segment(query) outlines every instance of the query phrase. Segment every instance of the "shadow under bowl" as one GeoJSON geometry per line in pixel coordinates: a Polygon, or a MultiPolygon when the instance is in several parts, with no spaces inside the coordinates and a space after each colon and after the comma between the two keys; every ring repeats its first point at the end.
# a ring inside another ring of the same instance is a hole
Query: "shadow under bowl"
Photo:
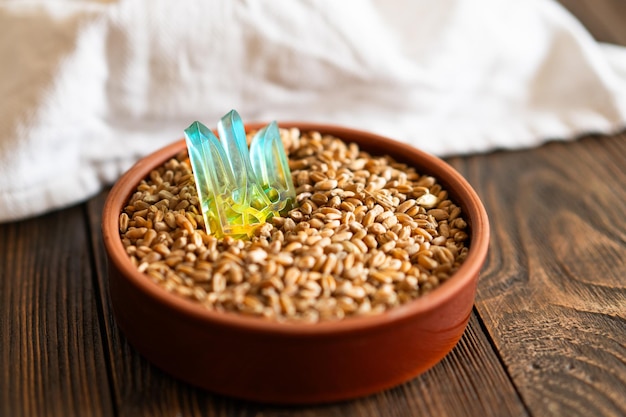
{"type": "MultiPolygon", "coordinates": [[[[415,168],[421,174],[432,175],[448,192],[451,199],[461,207],[469,228],[469,254],[459,270],[440,286],[422,297],[378,315],[311,324],[287,324],[230,313],[219,313],[164,290],[133,266],[123,246],[119,233],[119,216],[137,186],[150,172],[186,148],[182,139],[142,159],[120,178],[110,192],[103,211],[102,230],[108,258],[110,295],[116,321],[132,346],[152,363],[177,378],[210,391],[249,400],[281,404],[323,403],[360,397],[395,386],[413,378],[439,362],[456,344],[465,330],[472,310],[479,273],[487,255],[489,236],[489,226],[486,211],[475,192],[465,179],[444,161],[409,146],[378,135],[342,127],[307,123],[280,123],[282,128],[297,127],[302,131],[315,131],[335,136],[347,142],[354,142],[373,155],[388,155],[415,168]]],[[[247,129],[259,129],[262,125],[250,125],[247,129]]]]}

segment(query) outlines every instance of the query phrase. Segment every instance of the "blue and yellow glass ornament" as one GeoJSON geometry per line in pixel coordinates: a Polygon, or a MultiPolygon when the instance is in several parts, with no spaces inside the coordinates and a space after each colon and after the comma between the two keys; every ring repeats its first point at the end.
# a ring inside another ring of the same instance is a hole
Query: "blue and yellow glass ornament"
{"type": "Polygon", "coordinates": [[[238,238],[246,238],[252,236],[256,228],[274,216],[285,215],[295,204],[295,191],[285,151],[276,122],[270,123],[255,134],[248,149],[244,125],[238,113],[233,110],[221,118],[217,128],[219,139],[205,126],[197,121],[191,124],[185,131],[186,142],[207,232],[217,237],[230,236],[238,238]]]}

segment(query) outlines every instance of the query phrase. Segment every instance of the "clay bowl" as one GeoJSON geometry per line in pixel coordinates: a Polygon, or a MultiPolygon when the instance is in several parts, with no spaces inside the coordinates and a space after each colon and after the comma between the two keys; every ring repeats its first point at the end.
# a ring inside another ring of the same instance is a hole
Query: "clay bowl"
{"type": "Polygon", "coordinates": [[[359,397],[395,386],[413,378],[436,364],[455,346],[466,328],[472,309],[479,272],[487,254],[489,235],[488,217],[476,193],[461,175],[443,161],[411,147],[377,135],[340,127],[301,123],[281,123],[281,127],[299,127],[301,131],[315,130],[336,136],[347,142],[355,142],[374,155],[387,154],[437,178],[455,202],[462,207],[469,225],[470,245],[469,255],[460,269],[446,282],[427,295],[377,316],[351,318],[341,321],[302,325],[278,323],[256,318],[210,311],[194,303],[167,292],[138,271],[129,261],[119,236],[119,215],[139,182],[153,169],[186,148],[184,141],[179,141],[144,158],[121,177],[110,193],[104,207],[102,229],[109,262],[110,295],[117,323],[131,344],[147,359],[166,372],[184,381],[217,393],[255,401],[287,404],[328,402],[359,397]]]}

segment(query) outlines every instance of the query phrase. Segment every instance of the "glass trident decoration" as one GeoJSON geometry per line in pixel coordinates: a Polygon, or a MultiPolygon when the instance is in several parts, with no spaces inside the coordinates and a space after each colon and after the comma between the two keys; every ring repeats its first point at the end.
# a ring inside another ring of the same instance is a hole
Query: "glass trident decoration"
{"type": "Polygon", "coordinates": [[[231,110],[218,123],[219,140],[210,129],[197,121],[193,123],[184,131],[188,150],[207,233],[212,234],[217,237],[231,236],[237,238],[246,238],[251,236],[256,228],[274,216],[283,215],[295,205],[295,190],[284,147],[280,135],[277,123],[273,122],[259,130],[253,138],[249,150],[243,123],[236,110],[231,110]]]}

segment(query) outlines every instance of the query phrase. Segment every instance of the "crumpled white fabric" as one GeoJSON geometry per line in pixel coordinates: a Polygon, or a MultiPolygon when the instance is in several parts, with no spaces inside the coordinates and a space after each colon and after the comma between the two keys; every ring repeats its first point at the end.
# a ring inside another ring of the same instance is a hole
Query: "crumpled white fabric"
{"type": "Polygon", "coordinates": [[[567,140],[589,132],[611,133],[626,126],[626,48],[597,44],[575,19],[554,1],[450,0],[365,1],[217,0],[24,1],[19,0],[0,3],[0,221],[19,219],[82,201],[112,182],[138,158],[181,137],[183,129],[196,119],[212,127],[229,109],[237,109],[245,121],[296,120],[340,124],[384,134],[440,156],[529,147],[550,140],[567,140]]]}

